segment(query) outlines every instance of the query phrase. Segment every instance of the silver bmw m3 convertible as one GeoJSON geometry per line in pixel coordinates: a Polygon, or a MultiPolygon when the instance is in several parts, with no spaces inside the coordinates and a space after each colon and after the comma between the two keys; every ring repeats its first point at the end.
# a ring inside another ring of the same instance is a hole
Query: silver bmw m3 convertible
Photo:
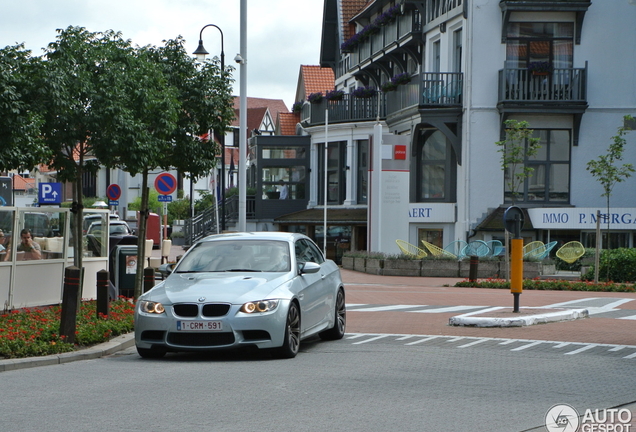
{"type": "Polygon", "coordinates": [[[139,297],[135,312],[135,342],[138,353],[143,357],[160,358],[167,352],[188,351],[203,351],[250,346],[271,350],[274,357],[291,359],[297,355],[301,340],[317,334],[324,340],[340,339],[344,336],[346,321],[345,293],[338,265],[327,259],[312,240],[301,234],[277,232],[256,232],[213,235],[201,240],[192,246],[176,265],[169,265],[170,275],[152,289],[139,297]]]}

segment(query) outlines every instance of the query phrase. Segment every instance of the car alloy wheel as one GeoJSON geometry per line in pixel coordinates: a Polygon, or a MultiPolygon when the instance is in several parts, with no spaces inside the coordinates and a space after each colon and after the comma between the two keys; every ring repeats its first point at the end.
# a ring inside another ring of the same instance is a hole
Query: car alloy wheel
{"type": "Polygon", "coordinates": [[[333,327],[325,331],[320,333],[319,335],[322,340],[336,340],[341,339],[344,337],[346,326],[346,312],[345,297],[344,290],[340,289],[337,295],[335,305],[335,321],[333,327]]]}
{"type": "Polygon", "coordinates": [[[292,358],[296,356],[299,350],[300,342],[300,312],[296,303],[292,302],[290,305],[287,316],[283,345],[274,351],[274,356],[278,358],[292,358]]]}

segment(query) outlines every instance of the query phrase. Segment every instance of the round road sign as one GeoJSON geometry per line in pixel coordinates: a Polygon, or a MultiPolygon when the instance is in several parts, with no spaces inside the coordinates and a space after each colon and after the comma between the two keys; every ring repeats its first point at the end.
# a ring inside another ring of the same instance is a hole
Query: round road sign
{"type": "Polygon", "coordinates": [[[116,201],[120,198],[121,194],[121,189],[119,185],[115,184],[112,184],[108,186],[106,193],[107,196],[110,201],[116,201]]]}
{"type": "Polygon", "coordinates": [[[166,173],[162,173],[156,177],[155,182],[155,188],[159,194],[168,195],[172,193],[176,190],[177,184],[176,178],[172,174],[166,173]]]}
{"type": "Polygon", "coordinates": [[[503,220],[505,229],[512,234],[516,238],[520,237],[520,233],[523,227],[524,223],[524,216],[523,212],[519,207],[515,206],[511,206],[504,212],[504,216],[503,220]]]}

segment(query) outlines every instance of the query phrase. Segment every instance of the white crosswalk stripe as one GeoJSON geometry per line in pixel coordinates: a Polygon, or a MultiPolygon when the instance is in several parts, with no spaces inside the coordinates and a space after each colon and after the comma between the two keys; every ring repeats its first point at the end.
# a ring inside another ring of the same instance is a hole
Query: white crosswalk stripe
{"type": "Polygon", "coordinates": [[[560,348],[568,346],[576,346],[576,349],[561,353],[561,355],[581,355],[595,348],[606,348],[593,351],[590,355],[598,355],[614,353],[620,351],[627,351],[626,355],[622,356],[623,359],[636,359],[636,345],[621,345],[554,341],[481,337],[401,334],[346,334],[346,339],[351,340],[352,345],[358,345],[376,342],[380,340],[384,343],[394,343],[405,346],[425,346],[448,347],[452,349],[467,349],[476,348],[481,345],[486,345],[486,349],[506,349],[511,352],[523,352],[538,347],[545,351],[545,347],[560,348]],[[513,344],[519,344],[513,348],[503,348],[513,344]]]}

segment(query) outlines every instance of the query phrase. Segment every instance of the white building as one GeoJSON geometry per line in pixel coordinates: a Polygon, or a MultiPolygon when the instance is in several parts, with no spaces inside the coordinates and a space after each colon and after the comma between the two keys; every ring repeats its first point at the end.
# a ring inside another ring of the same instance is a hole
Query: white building
{"type": "MultiPolygon", "coordinates": [[[[534,175],[525,181],[515,202],[527,215],[522,237],[529,240],[582,241],[586,247],[593,247],[596,209],[607,214],[602,187],[586,170],[587,162],[604,154],[626,115],[636,115],[635,53],[625,41],[636,40],[636,4],[628,0],[611,1],[461,0],[395,1],[325,0],[320,65],[335,70],[335,87],[346,92],[342,100],[305,104],[300,121],[312,140],[311,196],[309,206],[323,205],[324,141],[329,141],[328,200],[330,208],[368,207],[367,250],[397,253],[396,238],[420,245],[423,239],[441,247],[455,241],[503,239],[502,213],[511,203],[496,142],[503,138],[505,119],[527,120],[541,141],[541,152],[526,164],[534,168],[534,175]],[[386,90],[388,81],[401,79],[405,73],[411,80],[367,99],[354,97],[354,89],[365,86],[386,90]],[[546,74],[534,69],[543,64],[546,74]]],[[[636,185],[635,176],[615,186],[611,199],[610,247],[635,247],[636,185]]],[[[627,144],[624,162],[636,161],[636,133],[626,133],[627,144]]]]}

